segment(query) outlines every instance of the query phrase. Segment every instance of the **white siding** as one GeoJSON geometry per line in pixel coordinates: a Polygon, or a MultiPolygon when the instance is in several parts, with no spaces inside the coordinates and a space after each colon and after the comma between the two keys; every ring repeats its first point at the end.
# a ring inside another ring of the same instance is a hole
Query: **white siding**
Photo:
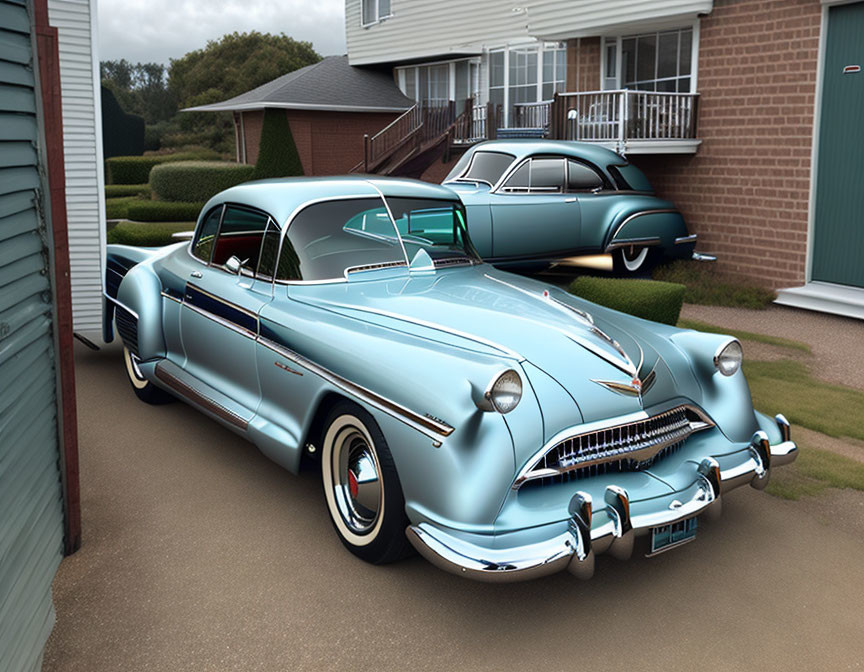
{"type": "Polygon", "coordinates": [[[74,329],[78,331],[97,331],[101,329],[102,304],[101,300],[105,226],[102,198],[104,182],[101,134],[101,101],[95,40],[96,0],[48,0],[50,24],[58,29],[62,99],[67,211],[74,329]]]}
{"type": "Polygon", "coordinates": [[[711,13],[714,0],[529,0],[528,13],[528,33],[541,39],[553,40],[611,34],[620,30],[639,29],[653,24],[661,25],[692,20],[699,14],[711,13]]]}
{"type": "Polygon", "coordinates": [[[513,11],[514,4],[493,0],[391,0],[392,16],[378,23],[365,28],[361,26],[361,0],[345,0],[346,36],[349,62],[353,65],[404,61],[408,59],[421,58],[432,60],[454,54],[480,54],[484,46],[502,45],[510,41],[528,37],[526,12],[513,11]]]}
{"type": "Polygon", "coordinates": [[[361,0],[346,0],[345,14],[347,46],[350,64],[397,63],[413,59],[433,60],[455,54],[481,53],[483,49],[529,38],[553,40],[609,34],[621,29],[685,22],[694,19],[698,14],[711,12],[714,0],[526,0],[510,3],[494,0],[391,0],[392,16],[379,23],[361,27],[361,0]]]}

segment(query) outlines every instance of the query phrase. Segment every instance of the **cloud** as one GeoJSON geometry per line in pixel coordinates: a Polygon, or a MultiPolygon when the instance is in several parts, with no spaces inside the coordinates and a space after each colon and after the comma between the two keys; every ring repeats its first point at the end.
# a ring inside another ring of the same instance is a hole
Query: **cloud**
{"type": "Polygon", "coordinates": [[[98,0],[98,56],[100,60],[126,59],[132,62],[156,62],[168,64],[170,58],[177,58],[190,51],[204,47],[208,40],[217,39],[227,33],[257,31],[277,34],[283,33],[297,40],[311,41],[318,52],[324,55],[345,54],[344,15],[344,0],[280,0],[276,2],[272,0],[149,0],[145,2],[130,2],[126,0],[98,0]]]}

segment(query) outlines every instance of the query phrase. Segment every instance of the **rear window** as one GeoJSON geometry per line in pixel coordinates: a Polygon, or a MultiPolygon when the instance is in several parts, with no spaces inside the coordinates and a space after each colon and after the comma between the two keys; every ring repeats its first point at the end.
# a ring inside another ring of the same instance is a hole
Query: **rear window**
{"type": "Polygon", "coordinates": [[[619,189],[626,190],[653,192],[653,188],[650,182],[643,172],[635,166],[631,164],[623,164],[619,165],[609,165],[609,171],[615,180],[619,189]]]}
{"type": "Polygon", "coordinates": [[[474,154],[470,165],[467,172],[458,179],[467,180],[478,180],[492,185],[496,184],[515,158],[513,155],[496,152],[479,151],[474,154]]]}

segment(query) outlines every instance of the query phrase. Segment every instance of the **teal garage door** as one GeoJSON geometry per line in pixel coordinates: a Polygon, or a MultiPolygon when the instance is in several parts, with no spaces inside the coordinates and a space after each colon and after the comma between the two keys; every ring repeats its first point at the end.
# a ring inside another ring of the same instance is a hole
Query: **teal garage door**
{"type": "Polygon", "coordinates": [[[0,671],[39,671],[42,651],[54,621],[50,584],[62,558],[64,517],[59,460],[55,363],[57,359],[52,326],[52,290],[48,248],[49,234],[43,211],[45,185],[39,171],[40,112],[36,93],[30,3],[23,0],[0,0],[0,671]]]}
{"type": "Polygon", "coordinates": [[[813,235],[812,280],[864,287],[864,36],[864,2],[829,8],[820,120],[814,230],[813,235]]]}

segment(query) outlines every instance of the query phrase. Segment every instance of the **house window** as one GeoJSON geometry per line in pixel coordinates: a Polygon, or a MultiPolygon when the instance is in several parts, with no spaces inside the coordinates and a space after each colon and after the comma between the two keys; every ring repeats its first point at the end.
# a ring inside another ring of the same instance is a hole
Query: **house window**
{"type": "Polygon", "coordinates": [[[361,25],[367,26],[379,22],[379,21],[392,15],[391,8],[391,0],[361,0],[361,25]]]}
{"type": "Polygon", "coordinates": [[[479,63],[475,60],[461,60],[448,62],[396,68],[396,74],[399,87],[405,95],[419,102],[434,106],[445,105],[452,100],[457,103],[457,110],[461,111],[467,99],[471,98],[477,103],[479,96],[479,63]]]}
{"type": "Polygon", "coordinates": [[[566,46],[561,43],[548,43],[544,45],[535,44],[494,50],[489,52],[489,100],[496,105],[502,105],[504,112],[504,124],[509,125],[515,118],[514,105],[551,100],[556,92],[564,91],[566,84],[566,46]]]}
{"type": "Polygon", "coordinates": [[[691,92],[691,86],[693,39],[693,28],[689,28],[628,36],[621,39],[620,77],[623,88],[646,91],[675,92],[691,92]]]}

